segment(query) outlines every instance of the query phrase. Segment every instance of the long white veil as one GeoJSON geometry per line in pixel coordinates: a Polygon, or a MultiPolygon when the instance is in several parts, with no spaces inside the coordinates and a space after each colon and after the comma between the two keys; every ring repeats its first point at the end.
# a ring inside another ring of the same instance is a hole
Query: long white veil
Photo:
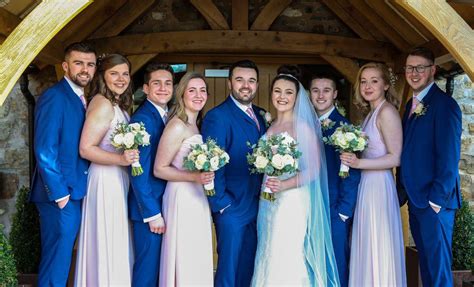
{"type": "MultiPolygon", "coordinates": [[[[327,173],[325,155],[320,122],[318,118],[307,93],[302,84],[298,81],[299,85],[299,89],[295,104],[293,118],[294,129],[298,143],[298,148],[302,153],[299,163],[300,172],[298,176],[298,187],[307,187],[310,197],[310,209],[305,239],[304,248],[307,266],[310,276],[311,286],[340,286],[338,274],[331,237],[330,216],[327,173]]],[[[295,78],[291,75],[285,75],[290,77],[295,78]]]]}

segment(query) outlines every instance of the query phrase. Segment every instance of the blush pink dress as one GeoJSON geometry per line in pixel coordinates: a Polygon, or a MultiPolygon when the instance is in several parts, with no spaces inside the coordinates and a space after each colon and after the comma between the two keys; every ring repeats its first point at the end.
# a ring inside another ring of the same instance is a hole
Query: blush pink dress
{"type": "MultiPolygon", "coordinates": [[[[202,186],[194,182],[176,182],[168,181],[163,198],[163,214],[166,227],[162,243],[160,268],[159,285],[164,287],[175,286],[213,286],[213,264],[211,218],[210,208],[202,186]]],[[[183,160],[190,151],[192,145],[203,143],[201,135],[196,134],[184,140],[172,163],[172,166],[182,170],[183,160]]]]}

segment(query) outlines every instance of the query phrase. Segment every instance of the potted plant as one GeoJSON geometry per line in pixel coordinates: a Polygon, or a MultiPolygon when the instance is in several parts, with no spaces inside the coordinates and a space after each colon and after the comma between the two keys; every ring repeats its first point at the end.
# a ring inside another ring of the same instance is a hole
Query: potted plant
{"type": "Polygon", "coordinates": [[[10,241],[15,259],[18,272],[18,280],[20,284],[36,286],[38,268],[40,260],[41,245],[40,240],[40,233],[39,214],[34,204],[30,203],[28,199],[29,193],[29,189],[26,187],[22,187],[18,192],[16,204],[16,212],[13,216],[11,233],[10,234],[10,241]]]}
{"type": "Polygon", "coordinates": [[[3,231],[3,225],[0,224],[0,286],[10,287],[13,286],[17,286],[17,274],[14,257],[12,252],[11,247],[3,231]]]}
{"type": "Polygon", "coordinates": [[[474,278],[473,279],[474,261],[474,215],[467,201],[463,200],[461,208],[457,211],[453,233],[453,243],[452,245],[453,261],[452,267],[453,273],[454,286],[462,286],[464,280],[466,286],[473,286],[474,278]]]}

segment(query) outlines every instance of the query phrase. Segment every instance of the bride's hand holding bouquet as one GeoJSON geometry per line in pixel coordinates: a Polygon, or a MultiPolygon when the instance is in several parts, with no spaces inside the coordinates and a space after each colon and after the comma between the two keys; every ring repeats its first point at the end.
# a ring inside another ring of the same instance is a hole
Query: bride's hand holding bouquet
{"type": "Polygon", "coordinates": [[[272,201],[275,199],[272,189],[277,190],[281,189],[281,181],[276,178],[284,174],[292,174],[298,172],[298,159],[301,155],[301,153],[297,148],[297,143],[288,133],[284,132],[284,133],[273,135],[260,139],[257,144],[251,145],[252,153],[247,155],[247,161],[251,166],[250,173],[259,173],[267,175],[267,180],[262,195],[264,199],[272,201]]]}

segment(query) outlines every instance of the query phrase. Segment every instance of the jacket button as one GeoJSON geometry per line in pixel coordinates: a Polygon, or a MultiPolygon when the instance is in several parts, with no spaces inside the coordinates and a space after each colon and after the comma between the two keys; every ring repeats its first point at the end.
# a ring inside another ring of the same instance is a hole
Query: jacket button
{"type": "Polygon", "coordinates": [[[84,174],[88,174],[88,171],[84,171],[84,174]]]}

